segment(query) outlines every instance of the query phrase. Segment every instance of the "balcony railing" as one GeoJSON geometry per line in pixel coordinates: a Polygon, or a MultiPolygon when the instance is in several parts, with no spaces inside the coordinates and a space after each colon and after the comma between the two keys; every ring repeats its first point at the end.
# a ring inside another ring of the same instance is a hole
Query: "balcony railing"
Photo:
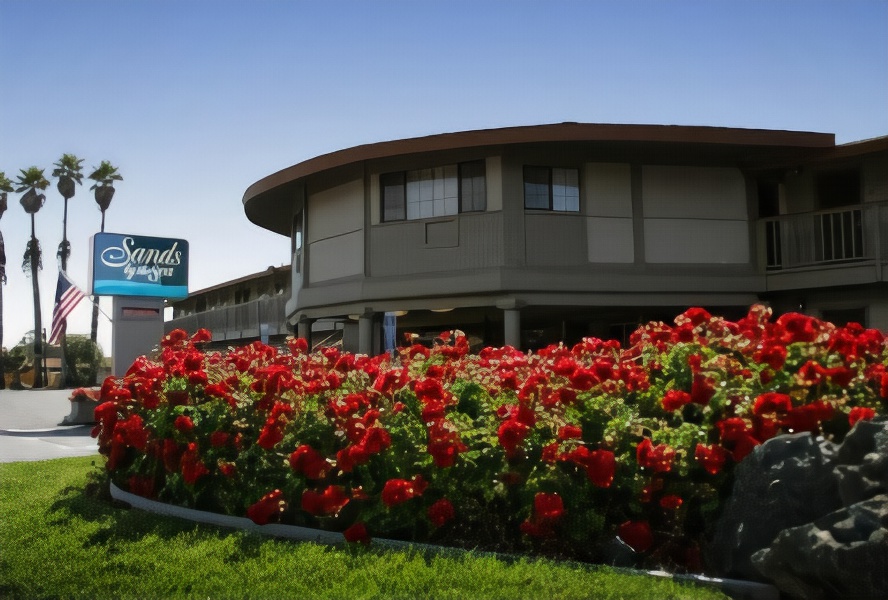
{"type": "Polygon", "coordinates": [[[285,316],[285,306],[290,294],[281,294],[277,296],[262,298],[238,305],[220,307],[190,315],[177,317],[165,323],[165,331],[180,328],[192,333],[201,328],[208,329],[213,335],[213,341],[248,339],[260,339],[262,335],[280,335],[288,333],[285,316]]]}
{"type": "Polygon", "coordinates": [[[767,270],[779,270],[816,265],[871,260],[888,260],[888,203],[873,203],[857,207],[788,215],[760,220],[761,231],[765,244],[765,255],[767,270]]]}

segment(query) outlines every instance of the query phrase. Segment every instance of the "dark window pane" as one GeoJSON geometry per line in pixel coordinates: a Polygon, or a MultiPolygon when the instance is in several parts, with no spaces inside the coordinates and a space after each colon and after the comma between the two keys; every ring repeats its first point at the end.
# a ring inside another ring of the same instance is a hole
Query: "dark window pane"
{"type": "Polygon", "coordinates": [[[550,171],[548,168],[533,167],[525,167],[524,172],[524,186],[525,208],[532,209],[542,209],[546,210],[550,209],[550,185],[549,181],[550,171]]]}
{"type": "Polygon", "coordinates": [[[404,173],[389,173],[380,176],[380,182],[382,197],[382,221],[391,221],[404,220],[406,216],[405,199],[405,188],[404,173]]]}
{"type": "Polygon", "coordinates": [[[460,164],[460,194],[461,212],[482,211],[486,210],[486,191],[485,162],[479,160],[460,164]]]}

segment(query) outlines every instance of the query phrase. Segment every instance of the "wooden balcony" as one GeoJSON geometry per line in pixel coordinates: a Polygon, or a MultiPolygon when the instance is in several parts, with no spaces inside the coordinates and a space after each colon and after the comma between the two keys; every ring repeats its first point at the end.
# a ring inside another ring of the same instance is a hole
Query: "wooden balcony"
{"type": "Polygon", "coordinates": [[[888,262],[888,203],[868,203],[836,209],[809,212],[762,219],[758,223],[758,238],[760,242],[760,255],[769,277],[769,288],[816,287],[885,281],[888,262]]]}
{"type": "Polygon", "coordinates": [[[285,305],[290,296],[285,293],[270,297],[265,297],[237,305],[217,307],[201,312],[172,319],[163,325],[166,332],[179,328],[191,333],[201,328],[209,330],[212,334],[214,343],[228,340],[247,341],[261,339],[265,336],[288,335],[285,314],[285,305]]]}

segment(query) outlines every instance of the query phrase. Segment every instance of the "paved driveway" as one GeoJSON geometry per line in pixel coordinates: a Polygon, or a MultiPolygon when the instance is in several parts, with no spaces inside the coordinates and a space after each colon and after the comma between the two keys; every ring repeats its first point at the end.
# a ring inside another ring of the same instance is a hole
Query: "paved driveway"
{"type": "Polygon", "coordinates": [[[0,462],[35,461],[97,454],[97,441],[90,436],[91,425],[66,426],[61,425],[63,418],[71,413],[70,390],[26,390],[20,391],[0,390],[0,462]]]}

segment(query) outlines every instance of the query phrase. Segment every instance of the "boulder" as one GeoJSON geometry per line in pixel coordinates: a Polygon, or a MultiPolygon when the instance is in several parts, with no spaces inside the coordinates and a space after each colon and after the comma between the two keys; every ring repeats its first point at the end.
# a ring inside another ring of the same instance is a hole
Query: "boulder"
{"type": "Polygon", "coordinates": [[[836,451],[831,443],[818,440],[807,432],[775,437],[758,446],[734,469],[735,481],[733,491],[716,526],[714,536],[707,548],[707,564],[721,576],[761,581],[765,579],[750,561],[753,553],[768,546],[783,529],[809,523],[818,517],[842,507],[832,468],[836,451]]]}
{"type": "Polygon", "coordinates": [[[835,471],[839,492],[843,505],[847,506],[882,493],[888,493],[888,423],[883,419],[868,421],[859,421],[846,437],[838,452],[835,471]]]}
{"type": "Polygon", "coordinates": [[[801,598],[888,598],[888,426],[888,418],[857,422],[840,445],[806,434],[778,436],[757,447],[736,469],[733,493],[716,525],[715,533],[707,552],[708,563],[719,575],[771,581],[789,596],[801,598]]]}
{"type": "Polygon", "coordinates": [[[888,598],[888,495],[882,494],[841,509],[820,518],[809,524],[784,530],[768,547],[755,553],[752,558],[753,564],[782,591],[792,597],[803,599],[852,598],[862,600],[888,598]]]}

